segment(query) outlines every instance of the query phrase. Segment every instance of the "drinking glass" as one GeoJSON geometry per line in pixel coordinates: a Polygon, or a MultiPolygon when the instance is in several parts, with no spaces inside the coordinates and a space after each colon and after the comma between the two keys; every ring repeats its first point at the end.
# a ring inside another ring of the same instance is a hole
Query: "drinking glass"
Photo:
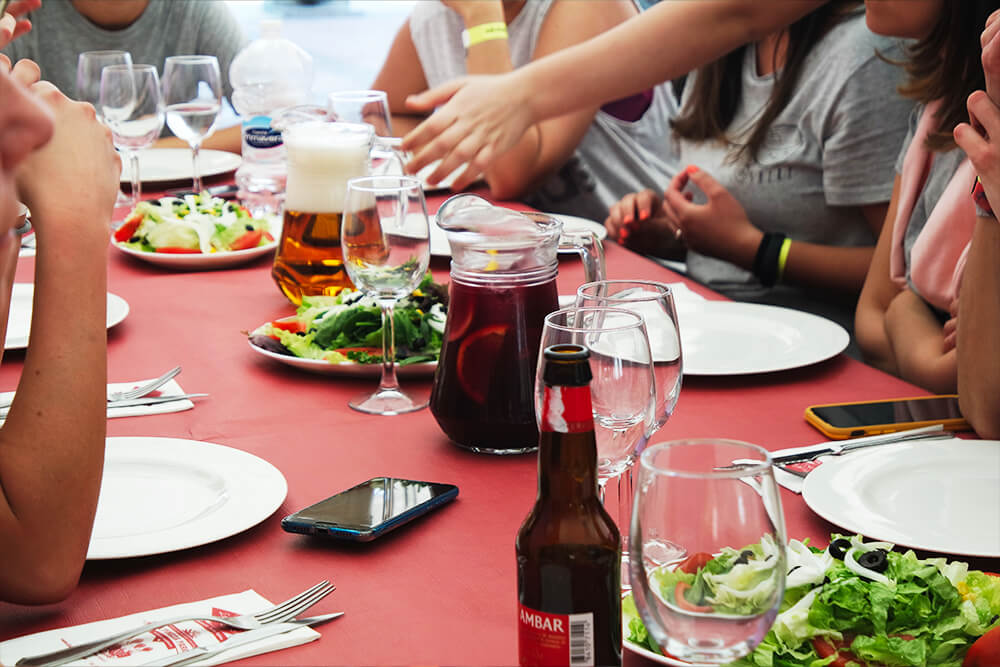
{"type": "Polygon", "coordinates": [[[355,123],[367,123],[374,127],[376,136],[385,137],[392,137],[391,114],[389,110],[386,92],[378,90],[354,90],[333,92],[328,97],[328,110],[333,116],[334,120],[355,123]]]}
{"type": "MultiPolygon", "coordinates": [[[[682,380],[682,354],[679,330],[672,292],[669,286],[661,282],[630,280],[600,280],[581,285],[577,291],[576,305],[580,307],[593,306],[617,307],[639,313],[645,321],[652,354],[656,402],[651,436],[667,422],[677,404],[682,380]]],[[[633,497],[633,469],[631,465],[628,470],[617,477],[620,527],[625,534],[629,522],[633,497]]],[[[628,561],[628,546],[623,546],[623,560],[628,561]]],[[[628,588],[627,575],[622,585],[628,588]]]]}
{"type": "Polygon", "coordinates": [[[222,84],[218,60],[215,56],[195,55],[166,57],[163,75],[163,96],[166,107],[166,123],[173,133],[191,146],[193,171],[193,190],[200,193],[203,189],[198,160],[200,146],[204,139],[212,133],[221,108],[222,84]]]}
{"type": "Polygon", "coordinates": [[[768,452],[757,446],[732,440],[700,439],[653,444],[642,453],[638,466],[638,482],[630,533],[632,590],[637,608],[649,634],[665,652],[691,662],[728,663],[748,654],[764,637],[775,619],[784,591],[786,567],[784,518],[768,452]],[[712,557],[718,561],[710,576],[692,577],[699,567],[712,557]],[[681,550],[663,559],[662,543],[680,546],[681,550]]]}
{"type": "MultiPolygon", "coordinates": [[[[111,65],[132,65],[132,58],[130,52],[117,50],[99,50],[79,53],[76,77],[76,83],[75,98],[80,101],[85,101],[94,106],[99,121],[104,122],[99,103],[100,97],[101,74],[104,67],[111,65]]],[[[116,207],[123,207],[131,204],[132,198],[126,195],[119,189],[116,202],[116,207]]]]}
{"type": "MultiPolygon", "coordinates": [[[[655,393],[650,348],[643,316],[628,310],[606,307],[585,307],[559,310],[546,316],[541,337],[540,350],[559,344],[578,344],[589,348],[592,374],[591,389],[597,447],[599,485],[603,502],[608,481],[619,477],[628,470],[644,447],[651,432],[655,406],[655,393]]],[[[544,384],[541,377],[542,367],[540,361],[536,374],[535,393],[536,417],[540,412],[544,384]]],[[[618,526],[628,513],[619,493],[618,526]]]]}
{"type": "Polygon", "coordinates": [[[355,286],[377,302],[382,310],[382,372],[379,387],[374,393],[360,396],[350,401],[349,405],[359,411],[382,415],[396,415],[427,407],[428,398],[415,399],[400,389],[395,372],[394,307],[396,302],[411,293],[421,282],[429,263],[429,224],[421,182],[413,177],[389,176],[369,176],[348,180],[341,234],[343,264],[355,286]]]}
{"type": "Polygon", "coordinates": [[[139,151],[150,146],[159,137],[164,121],[164,113],[160,91],[160,84],[156,68],[150,65],[129,65],[107,65],[102,71],[99,98],[100,113],[111,132],[115,147],[125,155],[128,161],[131,184],[131,206],[141,201],[141,185],[139,151]]]}

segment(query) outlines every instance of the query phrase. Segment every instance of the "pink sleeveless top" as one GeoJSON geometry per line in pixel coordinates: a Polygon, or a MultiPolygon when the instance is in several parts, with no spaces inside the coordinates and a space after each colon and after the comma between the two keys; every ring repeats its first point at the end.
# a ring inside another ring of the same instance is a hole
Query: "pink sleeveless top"
{"type": "MultiPolygon", "coordinates": [[[[917,292],[927,303],[946,313],[958,294],[976,219],[975,205],[970,195],[976,175],[971,163],[964,159],[933,209],[911,250],[909,271],[910,281],[917,292]]],[[[896,217],[894,221],[890,261],[890,277],[898,286],[907,287],[907,270],[904,248],[904,239],[913,209],[923,188],[934,156],[925,146],[925,139],[934,125],[934,113],[939,105],[933,102],[924,109],[912,141],[905,155],[902,169],[896,217]]]]}

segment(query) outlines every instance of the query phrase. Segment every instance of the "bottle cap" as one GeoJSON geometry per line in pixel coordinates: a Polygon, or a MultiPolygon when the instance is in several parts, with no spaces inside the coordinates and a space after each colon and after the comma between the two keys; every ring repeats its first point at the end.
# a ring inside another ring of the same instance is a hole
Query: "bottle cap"
{"type": "Polygon", "coordinates": [[[590,354],[588,349],[580,345],[574,344],[557,344],[545,348],[543,352],[544,363],[543,380],[547,385],[558,386],[585,386],[592,380],[592,373],[588,362],[590,354]]]}

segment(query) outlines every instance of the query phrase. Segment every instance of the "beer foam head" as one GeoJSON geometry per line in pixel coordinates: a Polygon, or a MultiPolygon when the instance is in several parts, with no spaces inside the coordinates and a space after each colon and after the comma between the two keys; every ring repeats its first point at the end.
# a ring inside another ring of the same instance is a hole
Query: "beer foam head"
{"type": "Polygon", "coordinates": [[[285,208],[292,211],[312,213],[343,212],[346,186],[348,179],[369,175],[369,152],[373,139],[373,130],[370,125],[336,122],[304,122],[288,128],[283,134],[287,157],[287,179],[285,208]]]}

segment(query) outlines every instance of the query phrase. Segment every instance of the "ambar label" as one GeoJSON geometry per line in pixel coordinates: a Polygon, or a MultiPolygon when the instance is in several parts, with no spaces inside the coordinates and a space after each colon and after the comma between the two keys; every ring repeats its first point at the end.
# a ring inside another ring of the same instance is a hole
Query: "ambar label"
{"type": "Polygon", "coordinates": [[[593,613],[573,614],[551,614],[520,605],[518,627],[519,661],[522,666],[557,667],[594,667],[593,613]]]}

